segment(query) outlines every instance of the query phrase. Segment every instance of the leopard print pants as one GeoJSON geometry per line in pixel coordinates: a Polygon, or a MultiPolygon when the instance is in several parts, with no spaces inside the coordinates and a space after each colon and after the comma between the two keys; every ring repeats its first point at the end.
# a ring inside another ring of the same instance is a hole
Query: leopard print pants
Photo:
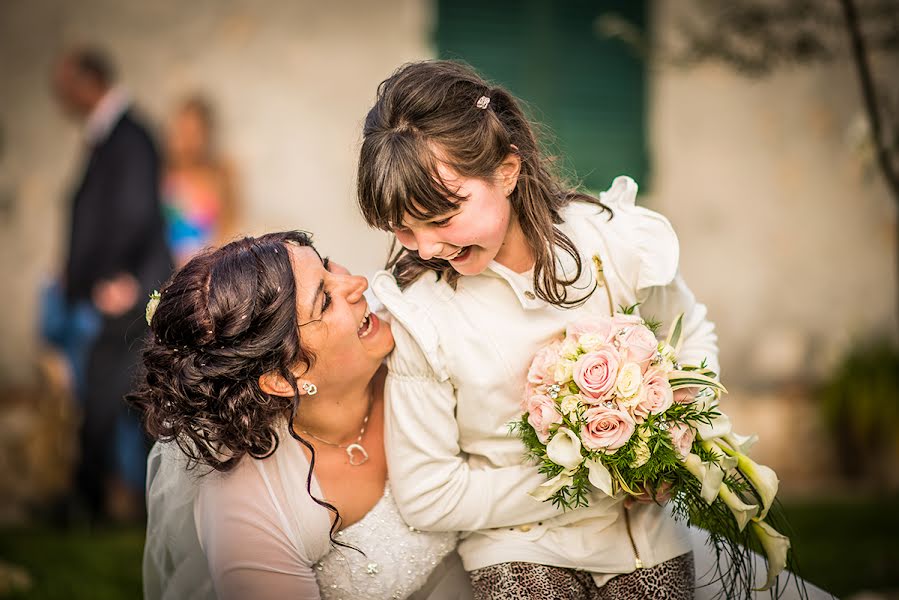
{"type": "Polygon", "coordinates": [[[470,573],[475,600],[693,600],[695,582],[693,553],[687,553],[653,567],[617,576],[601,587],[596,586],[589,572],[523,562],[503,563],[475,570],[470,573]]]}

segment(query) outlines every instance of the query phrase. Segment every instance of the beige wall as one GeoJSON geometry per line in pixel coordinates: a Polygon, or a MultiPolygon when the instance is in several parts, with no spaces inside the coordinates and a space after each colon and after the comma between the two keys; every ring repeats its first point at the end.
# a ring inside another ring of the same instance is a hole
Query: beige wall
{"type": "MultiPolygon", "coordinates": [[[[106,45],[119,60],[124,79],[145,111],[159,121],[182,93],[198,88],[219,101],[224,142],[241,169],[249,232],[298,227],[314,231],[323,251],[359,272],[370,273],[384,261],[386,238],[365,228],[356,213],[352,189],[360,124],[378,81],[401,62],[430,55],[431,5],[427,0],[348,1],[324,3],[302,0],[266,3],[264,10],[249,0],[194,2],[187,11],[180,2],[130,3],[5,0],[0,9],[0,119],[6,149],[0,160],[0,209],[9,198],[10,211],[0,210],[0,274],[3,288],[0,316],[0,381],[26,377],[37,348],[33,330],[37,283],[58,265],[65,223],[66,189],[78,170],[77,130],[60,117],[48,94],[47,75],[56,50],[71,41],[94,40],[106,45]]],[[[782,71],[768,79],[748,80],[714,64],[683,72],[657,64],[651,66],[649,128],[654,178],[647,204],[669,215],[681,235],[683,272],[719,327],[725,376],[732,384],[768,386],[823,371],[850,341],[880,330],[895,331],[895,209],[876,171],[864,168],[849,139],[860,106],[855,75],[848,64],[782,71]]],[[[653,14],[655,31],[666,35],[686,2],[657,0],[653,14]]]]}
{"type": "MultiPolygon", "coordinates": [[[[766,386],[822,373],[852,340],[866,338],[880,331],[896,336],[896,208],[875,167],[866,168],[852,140],[853,123],[861,117],[857,76],[848,61],[829,66],[786,68],[767,78],[755,80],[741,77],[719,65],[709,64],[690,70],[678,70],[655,61],[649,80],[650,99],[649,128],[654,178],[648,204],[668,215],[680,233],[682,270],[699,298],[706,303],[719,328],[724,376],[732,383],[766,386]]],[[[687,3],[676,0],[657,0],[653,24],[664,44],[670,43],[674,24],[687,3]]]]}
{"type": "Polygon", "coordinates": [[[33,333],[38,283],[57,268],[65,235],[67,189],[79,171],[77,128],[61,119],[48,93],[48,74],[57,51],[71,42],[94,41],[109,49],[118,62],[124,80],[142,109],[159,124],[178,97],[197,88],[208,93],[219,105],[224,142],[240,169],[246,208],[246,229],[251,232],[301,227],[315,232],[320,249],[358,272],[372,272],[386,256],[386,237],[367,230],[353,204],[355,158],[362,118],[373,100],[376,84],[402,62],[429,56],[430,4],[422,0],[344,0],[326,3],[304,0],[258,3],[250,0],[182,2],[170,0],[124,4],[105,0],[5,0],[0,7],[0,122],[5,150],[0,159],[0,204],[12,207],[0,215],[0,298],[0,381],[27,380],[38,347],[33,333]]]}

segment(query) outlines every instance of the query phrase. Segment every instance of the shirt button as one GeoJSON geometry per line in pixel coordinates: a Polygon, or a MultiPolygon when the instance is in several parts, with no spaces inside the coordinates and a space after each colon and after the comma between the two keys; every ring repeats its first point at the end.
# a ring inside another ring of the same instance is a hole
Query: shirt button
{"type": "Polygon", "coordinates": [[[531,526],[529,525],[520,525],[518,529],[522,532],[526,533],[530,531],[531,530],[531,526]]]}
{"type": "Polygon", "coordinates": [[[534,300],[536,297],[534,293],[529,290],[524,292],[525,297],[530,300],[534,300]]]}

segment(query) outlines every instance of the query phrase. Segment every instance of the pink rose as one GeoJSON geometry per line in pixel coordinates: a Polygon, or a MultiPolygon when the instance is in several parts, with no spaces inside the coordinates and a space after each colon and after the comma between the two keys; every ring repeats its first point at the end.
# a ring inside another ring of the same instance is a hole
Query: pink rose
{"type": "Polygon", "coordinates": [[[635,432],[635,420],[626,412],[618,409],[601,406],[596,406],[586,410],[583,415],[585,424],[581,431],[581,439],[584,446],[593,450],[602,450],[611,455],[626,443],[635,432]]]}
{"type": "Polygon", "coordinates": [[[620,329],[634,325],[639,325],[644,322],[640,316],[633,314],[627,314],[617,313],[611,319],[614,330],[616,333],[620,329]]]}
{"type": "Polygon", "coordinates": [[[549,438],[551,425],[561,423],[563,419],[561,414],[558,410],[554,401],[547,396],[540,394],[533,394],[527,401],[528,422],[534,429],[541,443],[546,444],[549,438]]]}
{"type": "Polygon", "coordinates": [[[691,450],[696,433],[693,428],[684,423],[678,423],[667,430],[671,438],[674,449],[678,452],[682,459],[686,459],[691,450]]]}
{"type": "Polygon", "coordinates": [[[595,399],[601,399],[614,387],[618,373],[620,357],[616,350],[609,345],[596,351],[582,355],[575,364],[573,379],[585,397],[595,399]]]}
{"type": "Polygon", "coordinates": [[[575,340],[584,334],[590,334],[600,337],[605,341],[609,340],[613,332],[612,319],[605,317],[586,317],[570,324],[566,329],[566,337],[574,338],[575,340]]]}
{"type": "Polygon", "coordinates": [[[626,332],[618,337],[621,352],[627,357],[627,360],[640,364],[644,372],[648,368],[649,363],[656,353],[658,345],[658,341],[650,329],[644,325],[640,324],[633,324],[622,327],[626,332]]]}
{"type": "Polygon", "coordinates": [[[536,388],[542,385],[548,385],[552,383],[552,376],[555,365],[560,361],[559,350],[561,346],[561,342],[557,340],[550,344],[541,348],[534,357],[527,374],[527,391],[524,399],[526,404],[530,396],[535,393],[536,388]]]}
{"type": "Polygon", "coordinates": [[[665,372],[657,368],[649,368],[643,378],[643,393],[639,402],[634,405],[633,410],[634,416],[644,420],[650,414],[660,414],[667,410],[673,403],[673,394],[665,372]]]}

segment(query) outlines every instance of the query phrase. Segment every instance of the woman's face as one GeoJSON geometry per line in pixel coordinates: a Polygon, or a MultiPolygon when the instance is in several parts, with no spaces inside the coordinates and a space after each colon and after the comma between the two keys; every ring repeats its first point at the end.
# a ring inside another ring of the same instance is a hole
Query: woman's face
{"type": "Polygon", "coordinates": [[[202,160],[208,152],[209,140],[209,132],[204,121],[197,111],[189,108],[181,108],[173,117],[169,125],[168,138],[168,149],[171,157],[177,161],[190,162],[202,160]]]}
{"type": "Polygon", "coordinates": [[[363,293],[369,285],[364,277],[351,275],[346,268],[327,259],[322,259],[312,248],[288,245],[296,283],[297,308],[301,344],[315,355],[315,363],[309,373],[302,377],[313,380],[319,388],[328,387],[331,381],[344,382],[360,377],[371,377],[395,345],[388,323],[382,321],[370,311],[363,293]]]}

